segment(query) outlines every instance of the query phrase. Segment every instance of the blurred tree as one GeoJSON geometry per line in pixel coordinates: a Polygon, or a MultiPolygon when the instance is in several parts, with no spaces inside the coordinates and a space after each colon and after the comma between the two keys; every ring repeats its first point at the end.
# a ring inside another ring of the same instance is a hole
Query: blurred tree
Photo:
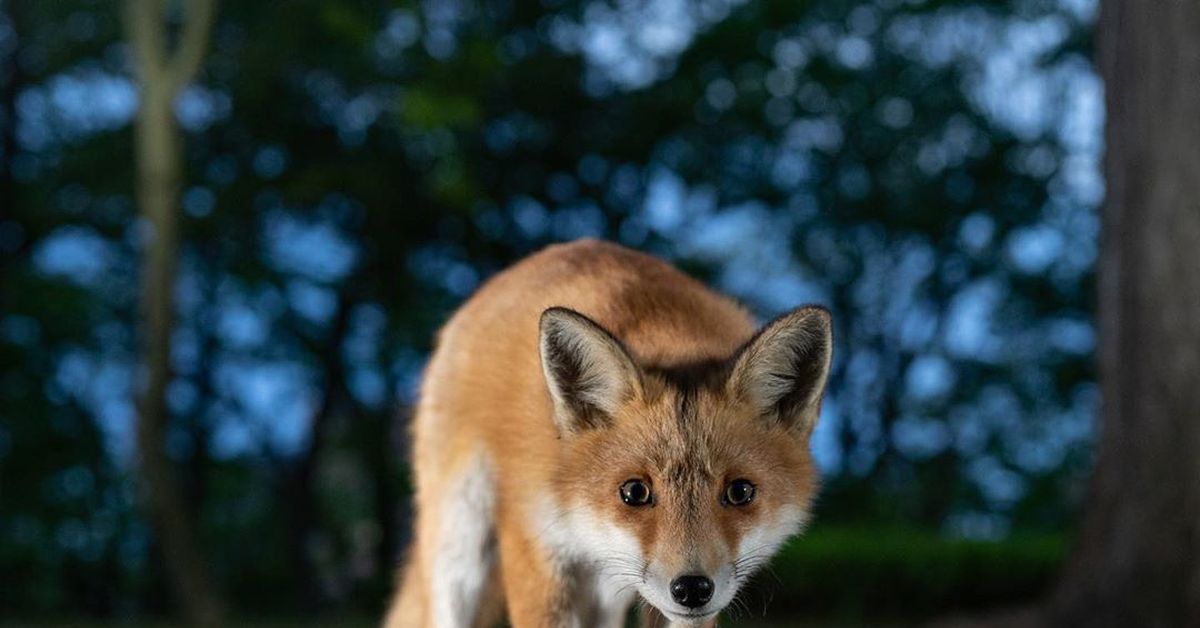
{"type": "Polygon", "coordinates": [[[202,64],[214,18],[215,0],[194,0],[188,2],[174,50],[167,43],[164,0],[126,0],[126,15],[140,95],[136,127],[136,194],[140,216],[145,222],[143,262],[141,268],[141,362],[144,372],[139,383],[137,440],[142,474],[151,513],[164,548],[164,557],[174,588],[189,623],[199,626],[220,625],[225,608],[214,582],[175,471],[166,451],[165,433],[169,422],[166,394],[172,375],[171,358],[179,248],[180,195],[184,174],[183,151],[173,105],[183,88],[194,78],[202,64]]]}
{"type": "Polygon", "coordinates": [[[1100,378],[1103,396],[1099,449],[1077,547],[1051,605],[1049,626],[1200,626],[1200,413],[1200,315],[1200,83],[1200,4],[1178,1],[1152,6],[1121,0],[1104,0],[1099,23],[1099,66],[1107,87],[1107,196],[1103,211],[1104,236],[1100,266],[1100,378]]]}

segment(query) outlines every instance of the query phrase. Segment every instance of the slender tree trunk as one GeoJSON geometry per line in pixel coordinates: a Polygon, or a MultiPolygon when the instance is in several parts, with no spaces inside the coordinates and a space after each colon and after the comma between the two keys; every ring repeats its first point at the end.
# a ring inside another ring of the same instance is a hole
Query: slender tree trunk
{"type": "Polygon", "coordinates": [[[340,404],[347,399],[342,351],[349,328],[350,316],[353,305],[344,291],[339,295],[337,308],[325,339],[317,351],[324,381],[321,399],[314,411],[307,443],[301,453],[293,460],[286,462],[281,506],[287,514],[287,544],[297,608],[307,611],[317,610],[321,599],[311,555],[313,532],[318,522],[318,500],[316,478],[331,421],[340,404]]]}
{"type": "Polygon", "coordinates": [[[176,52],[167,52],[163,0],[128,0],[126,4],[129,31],[140,88],[140,104],[135,131],[137,204],[146,230],[141,273],[141,378],[137,402],[139,417],[137,429],[138,450],[151,518],[160,537],[168,574],[189,623],[200,626],[220,625],[225,605],[215,587],[208,563],[199,549],[196,528],[187,508],[174,468],[165,451],[165,434],[170,420],[164,394],[171,377],[170,360],[174,307],[173,299],[178,250],[178,202],[183,174],[183,159],[180,132],[173,114],[173,103],[181,88],[194,77],[203,57],[214,12],[212,0],[190,1],[176,52]]]}
{"type": "Polygon", "coordinates": [[[1047,624],[1058,626],[1200,626],[1200,3],[1195,0],[1132,1],[1103,0],[1098,34],[1100,71],[1107,84],[1107,199],[1103,212],[1103,237],[1099,285],[1100,375],[1103,403],[1096,468],[1077,546],[1048,608],[1047,624]]]}

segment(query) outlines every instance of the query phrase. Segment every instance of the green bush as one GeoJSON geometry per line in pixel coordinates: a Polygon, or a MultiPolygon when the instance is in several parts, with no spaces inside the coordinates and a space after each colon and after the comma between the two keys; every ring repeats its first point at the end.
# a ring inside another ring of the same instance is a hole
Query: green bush
{"type": "Polygon", "coordinates": [[[1005,540],[983,541],[947,538],[932,532],[899,528],[818,527],[787,545],[747,592],[743,610],[748,615],[759,615],[765,606],[771,619],[788,616],[831,617],[850,622],[872,619],[915,619],[939,616],[952,611],[969,611],[1019,604],[1039,597],[1053,578],[1067,547],[1064,535],[1040,534],[1015,534],[1005,540]]]}

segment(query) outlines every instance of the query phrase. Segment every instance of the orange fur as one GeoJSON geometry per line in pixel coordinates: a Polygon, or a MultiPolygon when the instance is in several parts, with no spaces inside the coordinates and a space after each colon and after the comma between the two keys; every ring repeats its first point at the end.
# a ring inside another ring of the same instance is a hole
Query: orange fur
{"type": "Polygon", "coordinates": [[[773,381],[757,396],[746,392],[747,355],[779,371],[757,347],[774,341],[770,331],[757,336],[748,312],[659,260],[609,243],[588,240],[546,248],[491,279],[446,323],[426,372],[413,428],[417,511],[415,538],[396,599],[385,623],[388,627],[492,626],[505,610],[514,628],[611,625],[634,589],[661,610],[672,603],[664,581],[686,573],[725,574],[733,587],[745,580],[736,563],[749,571],[766,559],[780,539],[798,530],[808,511],[818,480],[807,445],[828,366],[828,318],[823,310],[802,309],[775,327],[802,331],[789,342],[822,344],[823,354],[805,344],[778,359],[811,359],[817,381],[785,400],[770,395],[792,380],[773,381]],[[598,424],[583,422],[577,430],[562,428],[539,353],[540,319],[552,307],[566,307],[585,316],[617,340],[611,355],[629,358],[632,372],[602,371],[623,387],[598,424]],[[598,557],[570,546],[592,537],[638,548],[634,555],[598,557]],[[621,500],[618,487],[631,478],[643,480],[654,493],[654,505],[631,507],[621,500]],[[738,508],[721,501],[733,479],[746,479],[756,486],[754,501],[738,508]],[[746,538],[764,536],[762,556],[747,556],[746,538]],[[438,609],[468,608],[467,617],[440,617],[438,609]],[[462,532],[471,540],[464,549],[451,538],[462,532]],[[470,590],[468,597],[437,598],[459,590],[470,590]],[[614,578],[632,590],[619,592],[609,583],[614,578]],[[447,547],[457,559],[446,563],[447,547]],[[478,553],[478,570],[468,562],[478,553]]]}

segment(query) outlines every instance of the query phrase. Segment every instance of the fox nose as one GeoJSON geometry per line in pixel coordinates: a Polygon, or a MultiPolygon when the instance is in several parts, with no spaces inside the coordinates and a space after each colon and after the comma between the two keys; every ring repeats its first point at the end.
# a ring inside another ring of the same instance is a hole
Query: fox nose
{"type": "Polygon", "coordinates": [[[676,578],[670,585],[670,591],[673,598],[676,602],[688,608],[698,608],[703,606],[711,600],[714,588],[712,580],[705,576],[699,575],[686,575],[676,578]]]}

